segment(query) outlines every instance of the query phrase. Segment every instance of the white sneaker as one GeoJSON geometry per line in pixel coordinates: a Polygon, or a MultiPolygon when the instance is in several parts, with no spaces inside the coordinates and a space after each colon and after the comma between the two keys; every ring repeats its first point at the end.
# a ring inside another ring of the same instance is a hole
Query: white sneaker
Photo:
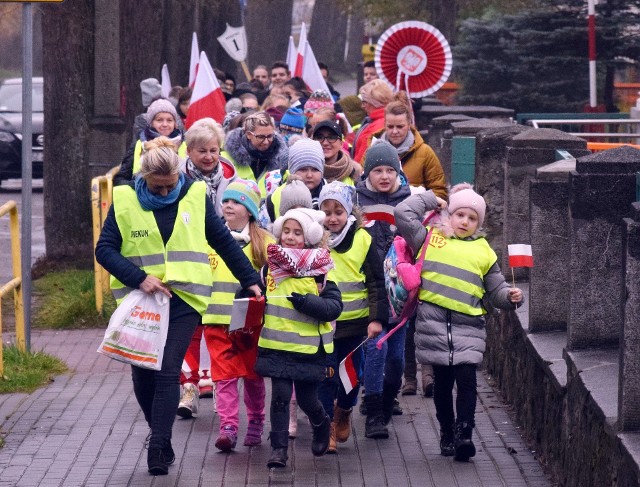
{"type": "Polygon", "coordinates": [[[197,417],[198,413],[199,399],[199,394],[198,387],[195,385],[190,383],[186,383],[183,388],[177,412],[177,415],[185,419],[197,417]]]}
{"type": "Polygon", "coordinates": [[[297,434],[297,400],[291,400],[289,407],[290,411],[289,420],[289,426],[288,428],[289,438],[295,438],[297,434]]]}

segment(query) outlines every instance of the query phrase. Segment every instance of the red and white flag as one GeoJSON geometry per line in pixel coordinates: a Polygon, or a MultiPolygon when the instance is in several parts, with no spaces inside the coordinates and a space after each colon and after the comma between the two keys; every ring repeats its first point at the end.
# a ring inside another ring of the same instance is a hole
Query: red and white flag
{"type": "Polygon", "coordinates": [[[238,298],[233,300],[233,304],[229,329],[230,332],[238,329],[247,328],[258,327],[262,325],[265,308],[265,299],[262,295],[260,298],[253,297],[249,298],[238,298]]]}
{"type": "Polygon", "coordinates": [[[303,77],[303,71],[305,51],[307,42],[306,26],[304,22],[301,25],[298,47],[297,51],[296,62],[292,70],[292,66],[289,66],[289,68],[292,72],[292,76],[297,77],[303,77]]]}
{"type": "Polygon", "coordinates": [[[305,83],[312,91],[319,90],[323,90],[330,94],[328,86],[323,76],[309,42],[305,40],[305,46],[304,51],[302,72],[301,76],[305,83]]]}
{"type": "Polygon", "coordinates": [[[297,54],[297,52],[294,41],[292,36],[289,37],[289,42],[286,60],[288,66],[290,71],[295,69],[297,54]]]}
{"type": "Polygon", "coordinates": [[[197,36],[194,31],[192,38],[191,51],[190,59],[189,82],[189,87],[193,89],[195,82],[198,69],[199,59],[199,49],[198,45],[197,36]]]}
{"type": "Polygon", "coordinates": [[[211,117],[221,124],[226,114],[225,109],[225,99],[217,79],[206,55],[204,51],[200,55],[198,71],[193,89],[188,115],[185,124],[188,130],[194,122],[205,117],[211,117]]]}
{"type": "Polygon", "coordinates": [[[161,71],[161,93],[164,98],[168,98],[172,87],[170,79],[169,72],[167,64],[164,64],[161,71]]]}
{"type": "Polygon", "coordinates": [[[381,204],[377,204],[363,207],[363,214],[364,220],[363,224],[367,224],[374,221],[383,221],[390,224],[395,225],[394,211],[394,207],[389,205],[381,204]]]}
{"type": "Polygon", "coordinates": [[[533,262],[532,249],[531,245],[523,244],[508,244],[509,266],[512,267],[533,267],[533,262]]]}
{"type": "Polygon", "coordinates": [[[358,347],[347,355],[339,364],[339,376],[345,390],[346,394],[349,394],[356,386],[358,382],[358,375],[354,365],[353,358],[353,354],[360,347],[358,347]]]}

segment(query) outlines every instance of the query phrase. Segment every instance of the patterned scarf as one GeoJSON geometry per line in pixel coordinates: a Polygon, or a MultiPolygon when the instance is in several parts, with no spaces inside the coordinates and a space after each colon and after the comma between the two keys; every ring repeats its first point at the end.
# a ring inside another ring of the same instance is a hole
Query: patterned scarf
{"type": "Polygon", "coordinates": [[[324,248],[306,249],[299,249],[283,248],[282,246],[270,243],[267,247],[268,266],[276,285],[285,279],[291,277],[311,277],[326,274],[330,269],[334,268],[334,263],[328,250],[324,248]]]}
{"type": "Polygon", "coordinates": [[[216,202],[217,190],[223,178],[223,172],[219,162],[211,174],[205,175],[198,169],[190,158],[187,158],[186,165],[186,171],[189,176],[197,181],[203,181],[206,183],[208,196],[215,206],[216,202]]]}

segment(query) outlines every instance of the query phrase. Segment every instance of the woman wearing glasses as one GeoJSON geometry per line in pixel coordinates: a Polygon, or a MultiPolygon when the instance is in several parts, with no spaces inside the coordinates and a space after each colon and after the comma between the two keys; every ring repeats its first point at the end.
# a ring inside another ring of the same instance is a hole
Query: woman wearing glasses
{"type": "Polygon", "coordinates": [[[343,142],[343,129],[338,121],[332,120],[327,120],[317,123],[313,129],[312,138],[320,143],[324,156],[324,177],[328,183],[335,181],[339,181],[354,187],[362,172],[362,166],[351,158],[348,153],[344,151],[343,142]]]}
{"type": "Polygon", "coordinates": [[[250,114],[245,120],[242,128],[234,129],[227,134],[225,145],[225,150],[222,155],[233,163],[236,168],[238,176],[243,179],[256,181],[260,189],[262,199],[266,197],[267,193],[265,182],[265,177],[269,171],[286,169],[289,155],[289,149],[283,138],[276,132],[273,120],[265,111],[250,114]]]}

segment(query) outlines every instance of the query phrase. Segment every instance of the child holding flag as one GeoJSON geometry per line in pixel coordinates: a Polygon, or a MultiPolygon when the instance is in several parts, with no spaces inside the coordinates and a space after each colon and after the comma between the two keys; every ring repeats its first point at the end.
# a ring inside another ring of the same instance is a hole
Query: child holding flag
{"type": "MultiPolygon", "coordinates": [[[[211,301],[203,318],[205,341],[211,357],[211,377],[216,382],[217,396],[217,410],[220,420],[220,432],[215,444],[216,448],[225,452],[234,449],[237,443],[239,402],[238,383],[240,378],[244,378],[244,401],[247,411],[248,425],[244,446],[255,446],[261,443],[264,420],[265,390],[264,379],[255,373],[254,368],[257,352],[259,329],[228,331],[234,295],[239,285],[224,262],[214,251],[209,256],[213,275],[213,288],[211,301]]],[[[258,226],[256,222],[260,197],[260,192],[255,182],[236,179],[227,186],[222,195],[222,213],[231,234],[257,271],[266,263],[266,246],[274,240],[269,234],[258,226]]]]}
{"type": "Polygon", "coordinates": [[[327,354],[333,353],[333,329],[330,322],[338,318],[343,308],[340,291],[335,283],[327,278],[327,274],[334,266],[328,250],[322,246],[325,234],[322,224],[325,217],[323,212],[305,208],[297,208],[288,211],[274,222],[273,233],[280,245],[272,244],[267,246],[268,269],[264,267],[262,273],[266,287],[267,304],[264,321],[258,344],[258,356],[255,369],[262,376],[271,377],[272,395],[270,410],[271,430],[270,436],[272,451],[267,465],[270,469],[286,467],[288,446],[289,404],[294,384],[298,405],[309,418],[313,430],[312,453],[316,456],[324,455],[328,447],[331,421],[318,398],[318,386],[326,375],[327,354]]]}
{"type": "MultiPolygon", "coordinates": [[[[440,222],[432,232],[422,271],[422,283],[418,298],[415,340],[418,362],[433,364],[435,378],[434,401],[441,432],[440,448],[442,456],[452,456],[459,461],[466,461],[475,455],[475,447],[472,440],[476,401],[476,368],[482,362],[486,337],[483,298],[487,298],[492,305],[500,309],[513,310],[523,302],[523,291],[507,284],[497,263],[497,257],[480,231],[486,211],[486,202],[466,182],[450,188],[448,212],[442,211],[440,222]],[[455,382],[457,388],[456,419],[454,413],[452,390],[455,382]]],[[[425,212],[432,210],[446,210],[447,203],[430,191],[410,197],[394,210],[397,228],[416,254],[420,251],[428,234],[422,223],[425,212]]]]}
{"type": "MultiPolygon", "coordinates": [[[[323,187],[319,197],[320,208],[326,215],[324,226],[330,233],[328,244],[336,268],[330,272],[330,277],[335,280],[342,294],[344,308],[336,323],[334,342],[334,351],[330,356],[329,365],[337,371],[338,365],[354,351],[350,358],[354,371],[360,371],[363,358],[362,337],[375,338],[387,324],[389,310],[384,285],[384,279],[381,262],[371,237],[362,227],[362,221],[359,213],[353,213],[353,196],[356,189],[337,180],[323,187]]],[[[328,453],[336,453],[337,442],[345,442],[349,437],[351,429],[350,417],[353,407],[356,403],[359,387],[357,382],[350,391],[346,391],[337,374],[324,380],[320,387],[319,395],[326,411],[333,419],[328,453]]]]}

